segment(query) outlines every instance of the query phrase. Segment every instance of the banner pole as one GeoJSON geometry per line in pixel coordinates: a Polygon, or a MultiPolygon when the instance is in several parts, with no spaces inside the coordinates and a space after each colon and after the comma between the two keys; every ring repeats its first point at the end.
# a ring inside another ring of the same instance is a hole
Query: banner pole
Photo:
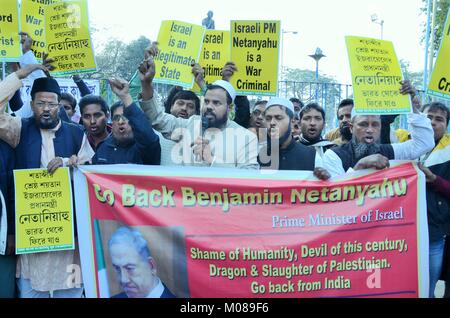
{"type": "MultiPolygon", "coordinates": [[[[427,90],[428,80],[428,59],[429,55],[430,39],[430,32],[431,12],[431,8],[432,0],[428,0],[427,5],[427,21],[426,25],[425,44],[425,54],[423,80],[423,89],[426,93],[427,90]]],[[[422,96],[422,103],[425,103],[426,94],[424,93],[422,96]]]]}

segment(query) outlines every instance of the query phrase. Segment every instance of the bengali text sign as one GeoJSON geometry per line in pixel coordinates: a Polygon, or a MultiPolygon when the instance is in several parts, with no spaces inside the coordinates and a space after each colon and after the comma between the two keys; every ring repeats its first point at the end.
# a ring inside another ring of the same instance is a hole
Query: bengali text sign
{"type": "Polygon", "coordinates": [[[403,79],[402,73],[400,67],[392,42],[368,38],[347,36],[346,41],[351,70],[355,105],[355,111],[359,114],[399,114],[411,112],[411,103],[409,95],[404,95],[400,94],[400,83],[403,79]]]}
{"type": "Polygon", "coordinates": [[[51,251],[68,250],[74,249],[73,213],[72,206],[72,195],[69,171],[69,168],[59,168],[52,176],[44,169],[18,170],[14,170],[15,188],[16,220],[16,254],[22,254],[51,251]]]}
{"type": "Polygon", "coordinates": [[[45,11],[47,49],[50,57],[55,60],[54,64],[56,68],[52,74],[56,76],[85,72],[92,72],[96,70],[96,65],[93,47],[89,30],[88,6],[86,0],[78,0],[54,4],[47,7],[45,11]]]}

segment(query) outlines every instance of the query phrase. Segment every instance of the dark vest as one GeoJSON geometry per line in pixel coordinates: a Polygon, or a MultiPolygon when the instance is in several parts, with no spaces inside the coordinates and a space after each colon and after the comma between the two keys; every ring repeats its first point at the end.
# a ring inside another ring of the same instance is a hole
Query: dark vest
{"type": "MultiPolygon", "coordinates": [[[[316,152],[314,148],[306,146],[300,143],[297,143],[293,138],[292,141],[286,149],[280,149],[279,154],[279,167],[270,167],[270,164],[266,164],[261,162],[258,156],[258,160],[261,166],[262,167],[267,167],[279,170],[294,170],[313,171],[315,167],[315,160],[316,152]]],[[[260,150],[262,151],[266,151],[266,147],[260,150]]],[[[271,151],[269,148],[269,154],[271,151]]]]}
{"type": "MultiPolygon", "coordinates": [[[[39,127],[37,126],[33,117],[25,119],[22,119],[22,124],[20,142],[16,149],[16,169],[27,169],[40,168],[42,139],[39,127]]],[[[55,134],[54,144],[55,156],[69,158],[73,155],[77,154],[81,147],[84,133],[80,128],[73,124],[64,122],[62,120],[60,129],[55,134]]]]}
{"type": "MultiPolygon", "coordinates": [[[[357,162],[351,142],[347,143],[347,144],[337,147],[330,148],[335,152],[342,161],[342,166],[346,172],[349,168],[353,168],[357,163],[357,162]]],[[[394,160],[394,152],[393,147],[389,144],[380,144],[380,150],[378,153],[386,157],[390,160],[394,160]]]]}

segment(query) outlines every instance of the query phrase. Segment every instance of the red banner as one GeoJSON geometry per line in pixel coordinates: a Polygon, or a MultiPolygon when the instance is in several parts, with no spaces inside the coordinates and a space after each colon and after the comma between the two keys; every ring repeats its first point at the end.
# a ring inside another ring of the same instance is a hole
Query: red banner
{"type": "Polygon", "coordinates": [[[304,181],[310,173],[298,172],[281,172],[271,175],[214,169],[169,169],[161,167],[141,168],[130,166],[129,171],[116,172],[110,167],[87,167],[78,173],[77,178],[82,180],[77,188],[77,202],[84,202],[76,208],[79,227],[83,273],[88,296],[117,297],[145,297],[150,288],[141,287],[118,269],[125,256],[117,260],[118,229],[125,227],[139,233],[148,245],[153,263],[149,265],[166,288],[177,297],[413,297],[426,296],[426,244],[419,245],[426,237],[426,212],[423,208],[424,198],[419,201],[421,184],[414,164],[407,163],[385,170],[334,182],[304,181]],[[82,224],[89,224],[88,230],[82,224]]]}

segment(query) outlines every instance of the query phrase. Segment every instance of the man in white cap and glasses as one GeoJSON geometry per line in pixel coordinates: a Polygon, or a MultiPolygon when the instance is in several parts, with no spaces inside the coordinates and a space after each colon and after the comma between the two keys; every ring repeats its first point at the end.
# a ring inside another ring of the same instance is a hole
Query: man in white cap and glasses
{"type": "Polygon", "coordinates": [[[314,171],[318,178],[326,180],[329,176],[325,169],[319,168],[315,168],[322,166],[320,156],[316,156],[316,151],[312,148],[296,142],[292,136],[291,121],[294,115],[294,106],[292,102],[284,98],[271,98],[268,102],[265,108],[264,116],[268,131],[268,140],[267,149],[262,149],[259,154],[258,158],[260,165],[266,169],[281,170],[295,170],[314,171]]]}
{"type": "Polygon", "coordinates": [[[186,165],[231,168],[237,168],[258,169],[257,154],[257,140],[256,135],[228,119],[231,106],[236,95],[235,89],[228,81],[218,80],[209,86],[205,94],[201,114],[192,116],[188,119],[177,118],[170,114],[165,113],[163,105],[158,103],[153,97],[152,81],[155,74],[155,67],[153,58],[149,57],[141,67],[146,79],[141,79],[142,91],[140,105],[151,122],[154,129],[158,131],[166,138],[177,142],[172,152],[172,161],[178,164],[186,165]]]}

